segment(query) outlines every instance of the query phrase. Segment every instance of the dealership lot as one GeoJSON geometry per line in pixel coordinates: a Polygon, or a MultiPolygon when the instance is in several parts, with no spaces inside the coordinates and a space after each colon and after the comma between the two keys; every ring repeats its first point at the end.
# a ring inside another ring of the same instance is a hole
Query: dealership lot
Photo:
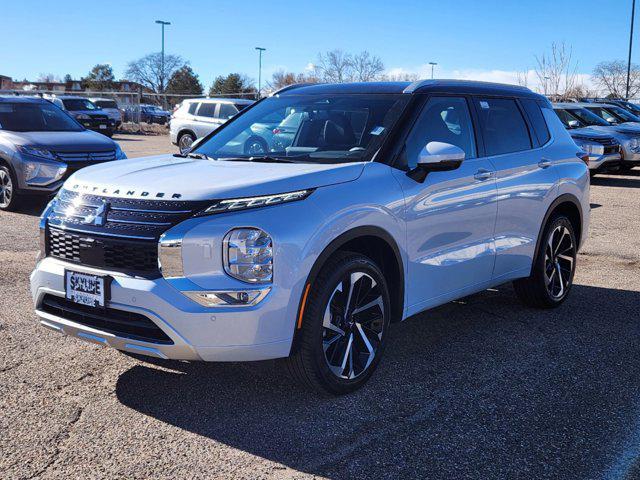
{"type": "MultiPolygon", "coordinates": [[[[640,477],[640,323],[640,169],[625,175],[603,175],[593,179],[591,236],[579,259],[574,292],[560,309],[549,311],[530,310],[518,303],[509,285],[452,303],[394,326],[385,360],[367,387],[349,396],[325,400],[298,388],[272,361],[252,364],[209,364],[144,361],[50,332],[37,325],[27,287],[37,248],[37,216],[43,202],[33,202],[21,212],[0,214],[0,478],[105,477],[207,478],[233,475],[239,478],[319,476],[333,478],[394,478],[399,476],[453,478],[634,478],[640,477]]],[[[166,136],[114,136],[129,157],[177,151],[166,136]]]]}

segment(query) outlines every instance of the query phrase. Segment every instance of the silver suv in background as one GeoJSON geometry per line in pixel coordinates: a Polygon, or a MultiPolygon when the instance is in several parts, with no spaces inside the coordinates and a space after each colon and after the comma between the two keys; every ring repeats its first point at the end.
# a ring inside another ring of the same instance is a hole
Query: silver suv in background
{"type": "Polygon", "coordinates": [[[255,102],[251,100],[239,99],[207,98],[185,99],[172,115],[170,126],[170,137],[173,144],[178,146],[181,153],[186,153],[190,149],[193,142],[197,139],[204,137],[248,106],[255,102]]]}
{"type": "Polygon", "coordinates": [[[620,143],[621,149],[621,157],[619,169],[623,170],[629,170],[636,166],[640,166],[640,128],[631,124],[621,124],[613,125],[583,106],[586,104],[572,103],[558,103],[553,105],[554,110],[566,128],[571,130],[574,135],[578,133],[589,135],[596,133],[603,133],[611,136],[620,143]]]}
{"type": "Polygon", "coordinates": [[[111,120],[115,122],[115,127],[119,128],[122,123],[122,114],[118,105],[116,101],[112,99],[106,98],[90,98],[89,100],[102,110],[111,120]]]}

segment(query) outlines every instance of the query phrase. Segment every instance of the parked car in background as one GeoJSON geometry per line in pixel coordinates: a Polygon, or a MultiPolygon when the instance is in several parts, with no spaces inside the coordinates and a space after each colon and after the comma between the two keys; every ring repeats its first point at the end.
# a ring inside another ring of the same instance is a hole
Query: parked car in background
{"type": "Polygon", "coordinates": [[[115,127],[119,128],[122,123],[122,113],[116,101],[112,99],[106,98],[91,98],[89,99],[105,113],[109,116],[109,118],[115,122],[115,127]]]}
{"type": "Polygon", "coordinates": [[[126,158],[118,144],[105,136],[86,129],[72,117],[48,101],[38,98],[12,97],[0,97],[0,210],[13,210],[18,206],[25,195],[53,195],[71,174],[86,166],[126,158]]]}
{"type": "Polygon", "coordinates": [[[183,156],[163,155],[92,167],[75,173],[40,218],[42,253],[30,280],[35,311],[43,325],[58,332],[133,353],[180,360],[243,361],[286,358],[291,373],[305,385],[327,394],[345,394],[365,385],[382,358],[392,325],[425,310],[512,280],[518,297],[527,305],[550,309],[563,303],[572,289],[577,253],[587,237],[590,214],[588,169],[577,147],[545,98],[522,87],[463,81],[431,81],[298,85],[283,90],[234,116],[183,156]],[[263,155],[237,154],[237,145],[255,125],[279,123],[293,110],[306,112],[290,145],[263,155]],[[78,222],[79,204],[102,222],[78,222]],[[60,247],[80,239],[78,256],[60,247]]]}
{"type": "Polygon", "coordinates": [[[589,110],[577,103],[558,103],[553,106],[554,110],[566,128],[573,129],[583,129],[582,132],[588,135],[593,132],[605,133],[611,136],[620,143],[622,157],[620,161],[619,169],[623,171],[629,170],[640,164],[640,128],[628,125],[613,125],[589,110]]]}
{"type": "Polygon", "coordinates": [[[621,99],[594,98],[584,98],[580,101],[588,103],[604,103],[618,106],[623,108],[636,116],[640,116],[640,105],[621,99]]]}
{"type": "Polygon", "coordinates": [[[110,119],[109,115],[87,98],[78,96],[58,96],[53,95],[43,97],[60,108],[66,111],[85,127],[89,129],[100,133],[108,137],[112,136],[116,128],[115,121],[110,119]]]}
{"type": "MultiPolygon", "coordinates": [[[[252,100],[215,98],[185,99],[172,115],[170,127],[170,137],[173,144],[178,146],[180,152],[184,153],[188,151],[195,140],[206,136],[245,108],[254,103],[252,100]]],[[[268,152],[268,145],[255,139],[258,143],[252,146],[250,141],[247,148],[263,153],[268,152]]],[[[253,135],[248,134],[246,141],[253,135]]]]}
{"type": "Polygon", "coordinates": [[[148,123],[150,124],[155,123],[164,125],[168,123],[171,115],[170,113],[166,111],[155,105],[141,104],[140,109],[139,117],[140,122],[148,123]]]}
{"type": "Polygon", "coordinates": [[[602,103],[586,103],[582,104],[578,104],[601,118],[611,125],[626,125],[640,128],[640,118],[621,107],[614,105],[602,103]]]}

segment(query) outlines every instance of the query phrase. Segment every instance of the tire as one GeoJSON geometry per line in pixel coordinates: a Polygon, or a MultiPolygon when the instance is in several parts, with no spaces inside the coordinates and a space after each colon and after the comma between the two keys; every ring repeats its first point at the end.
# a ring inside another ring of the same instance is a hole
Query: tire
{"type": "Polygon", "coordinates": [[[555,215],[550,218],[544,230],[541,240],[539,249],[534,260],[531,277],[517,280],[513,283],[516,294],[523,303],[529,306],[540,308],[555,308],[562,304],[569,294],[573,283],[577,254],[577,244],[573,226],[567,217],[560,215],[555,215]]]}
{"type": "Polygon", "coordinates": [[[10,168],[6,165],[0,164],[0,211],[13,211],[18,207],[19,201],[17,189],[17,182],[10,168]]]}
{"type": "Polygon", "coordinates": [[[244,155],[267,155],[269,152],[269,148],[265,140],[258,136],[254,135],[245,141],[244,148],[244,155]]]}
{"type": "Polygon", "coordinates": [[[190,150],[192,145],[196,138],[190,133],[186,132],[180,135],[178,139],[178,147],[181,154],[186,154],[190,150]]]}
{"type": "Polygon", "coordinates": [[[323,395],[340,395],[349,393],[363,386],[375,370],[383,354],[388,335],[390,314],[390,298],[386,281],[379,267],[367,257],[356,253],[338,252],[325,264],[311,286],[305,303],[301,329],[292,354],[286,360],[289,371],[297,381],[323,395]]]}

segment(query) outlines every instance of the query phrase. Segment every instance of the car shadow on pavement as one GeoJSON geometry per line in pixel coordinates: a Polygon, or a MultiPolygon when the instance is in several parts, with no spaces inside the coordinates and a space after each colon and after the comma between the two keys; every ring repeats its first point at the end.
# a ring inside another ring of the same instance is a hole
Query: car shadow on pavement
{"type": "Polygon", "coordinates": [[[640,170],[635,169],[630,171],[615,175],[597,176],[591,178],[591,184],[596,186],[615,187],[636,188],[640,188],[640,170]]]}
{"type": "Polygon", "coordinates": [[[635,449],[639,428],[637,415],[640,371],[640,323],[638,319],[640,292],[576,285],[569,300],[558,309],[542,311],[523,307],[516,299],[510,285],[482,292],[394,325],[383,363],[367,385],[357,393],[337,398],[321,398],[299,387],[289,379],[278,361],[243,364],[216,364],[158,361],[135,365],[118,378],[116,391],[119,402],[148,416],[246,452],[274,461],[294,470],[334,478],[395,478],[406,477],[455,478],[603,478],[603,472],[628,472],[639,451],[630,456],[627,441],[635,449]]]}
{"type": "Polygon", "coordinates": [[[23,214],[31,216],[39,217],[43,211],[50,199],[50,197],[42,196],[28,196],[26,197],[20,198],[20,203],[18,207],[15,211],[15,213],[23,214]]]}

